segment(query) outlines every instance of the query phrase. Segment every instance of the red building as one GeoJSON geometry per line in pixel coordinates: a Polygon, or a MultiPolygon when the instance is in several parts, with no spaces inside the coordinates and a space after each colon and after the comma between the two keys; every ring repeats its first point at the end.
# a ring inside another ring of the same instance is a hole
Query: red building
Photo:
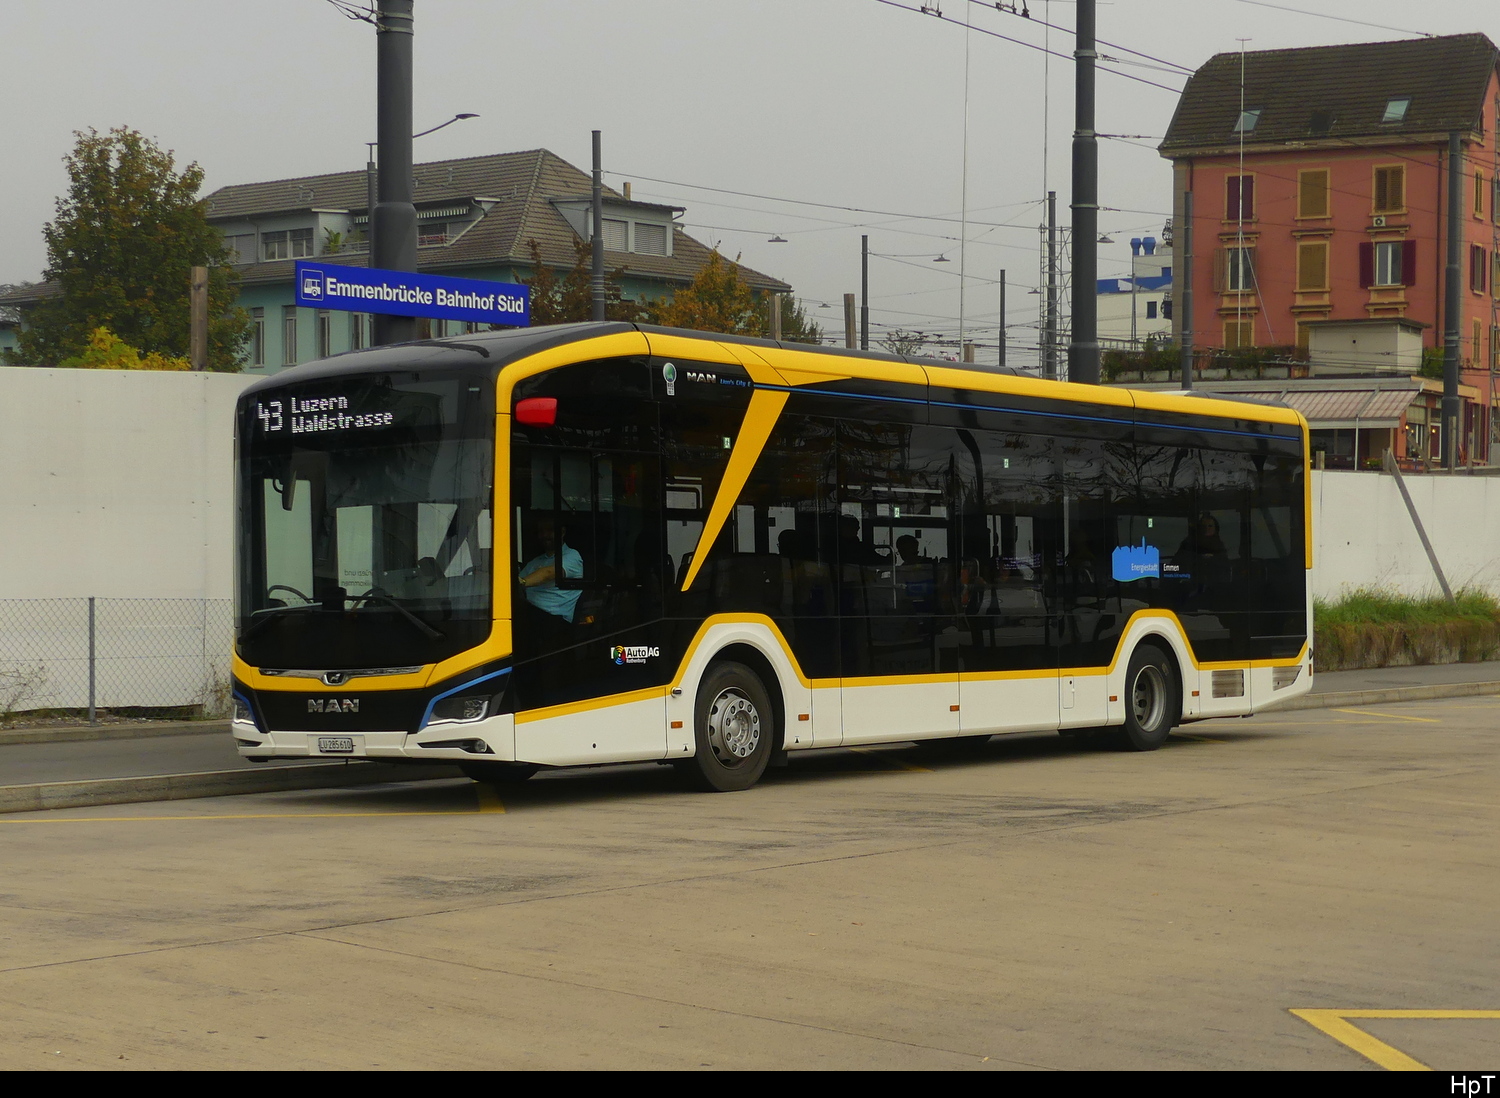
{"type": "MultiPolygon", "coordinates": [[[[1186,225],[1186,204],[1191,194],[1193,241],[1192,329],[1195,347],[1231,350],[1255,347],[1293,347],[1315,376],[1379,376],[1435,369],[1433,350],[1443,348],[1446,245],[1450,212],[1457,212],[1462,238],[1462,381],[1478,395],[1466,404],[1461,460],[1489,461],[1500,350],[1500,190],[1500,77],[1495,44],[1478,33],[1416,40],[1215,55],[1189,79],[1160,151],[1174,163],[1174,224],[1186,225]],[[1448,210],[1448,145],[1455,132],[1461,141],[1462,205],[1448,210]]],[[[1403,430],[1398,437],[1397,455],[1426,460],[1427,436],[1403,430]]],[[[1181,335],[1184,312],[1179,284],[1174,329],[1181,335]]]]}

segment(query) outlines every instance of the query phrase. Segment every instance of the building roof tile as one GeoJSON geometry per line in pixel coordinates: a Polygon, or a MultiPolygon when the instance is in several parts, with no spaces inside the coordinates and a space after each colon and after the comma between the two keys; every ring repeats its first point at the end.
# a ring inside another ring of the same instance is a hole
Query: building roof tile
{"type": "Polygon", "coordinates": [[[1241,63],[1244,58],[1244,108],[1261,111],[1253,130],[1244,135],[1247,146],[1354,142],[1362,145],[1383,137],[1395,143],[1437,133],[1482,131],[1488,81],[1496,69],[1496,47],[1485,34],[1473,33],[1430,38],[1215,55],[1190,77],[1159,151],[1169,158],[1238,148],[1239,136],[1234,130],[1241,108],[1241,63]],[[1383,122],[1389,100],[1408,96],[1411,102],[1401,121],[1383,122]]]}

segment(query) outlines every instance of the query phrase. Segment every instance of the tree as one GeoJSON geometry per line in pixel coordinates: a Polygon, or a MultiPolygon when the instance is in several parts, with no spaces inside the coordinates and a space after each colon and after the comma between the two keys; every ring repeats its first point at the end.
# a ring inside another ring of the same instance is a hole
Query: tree
{"type": "Polygon", "coordinates": [[[677,291],[672,299],[655,305],[651,311],[652,322],[666,326],[721,333],[760,336],[765,334],[766,324],[765,310],[741,275],[738,262],[726,260],[715,250],[689,286],[677,291]]]}
{"type": "Polygon", "coordinates": [[[922,353],[924,348],[933,337],[921,331],[909,331],[897,328],[891,328],[884,338],[877,341],[892,354],[903,355],[917,355],[922,353]]]}
{"type": "Polygon", "coordinates": [[[810,317],[801,304],[790,295],[778,295],[781,309],[781,329],[783,341],[817,344],[822,344],[824,334],[820,326],[810,317]]]}
{"type": "Polygon", "coordinates": [[[238,371],[240,346],[250,337],[250,317],[235,305],[237,277],[222,235],[207,221],[205,203],[198,198],[204,172],[195,162],[178,172],[172,151],[161,149],[138,132],[121,126],[102,136],[94,129],[76,132],[77,144],[65,160],[70,182],[67,193],[56,200],[56,219],[43,228],[49,258],[45,278],[58,284],[62,293],[32,307],[17,356],[23,364],[44,365],[85,354],[96,329],[107,328],[133,349],[169,358],[184,358],[189,352],[189,287],[191,266],[209,267],[209,369],[238,371]]]}
{"type": "MultiPolygon", "coordinates": [[[[592,320],[592,280],[591,249],[588,242],[574,239],[575,264],[559,279],[557,270],[544,262],[537,241],[532,239],[527,241],[532,263],[532,277],[524,282],[531,290],[531,322],[532,326],[592,320]]],[[[623,271],[606,272],[606,320],[635,321],[641,317],[645,307],[624,297],[621,282],[623,271]]]]}
{"type": "Polygon", "coordinates": [[[61,360],[57,365],[62,368],[187,371],[191,369],[191,363],[185,358],[164,356],[154,351],[143,355],[104,326],[91,332],[87,347],[78,355],[61,360]]]}

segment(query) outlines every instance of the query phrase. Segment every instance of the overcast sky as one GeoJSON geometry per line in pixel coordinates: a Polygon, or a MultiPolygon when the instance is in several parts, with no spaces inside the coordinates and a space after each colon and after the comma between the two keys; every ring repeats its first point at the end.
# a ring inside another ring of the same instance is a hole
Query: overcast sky
{"type": "MultiPolygon", "coordinates": [[[[841,294],[858,291],[860,234],[870,235],[872,315],[876,334],[891,326],[957,335],[961,303],[968,335],[993,347],[998,319],[997,272],[1006,268],[1014,339],[1034,342],[1042,196],[1057,190],[1060,221],[1068,220],[1073,2],[1029,0],[1032,21],[970,0],[927,0],[944,18],[864,0],[416,0],[416,125],[420,130],[466,110],[480,115],[417,142],[417,161],[545,147],[587,169],[590,129],[602,129],[609,183],[634,182],[634,197],[686,206],[689,232],[792,284],[829,331],[842,331],[841,294]]],[[[374,130],[375,32],[321,0],[0,0],[4,118],[0,123],[0,283],[38,278],[46,260],[40,231],[66,181],[61,163],[78,129],[133,126],[206,169],[207,187],[361,168],[374,130]]],[[[1159,64],[1102,44],[1103,53],[1139,62],[1098,75],[1100,132],[1145,137],[1101,143],[1101,228],[1117,242],[1100,248],[1101,276],[1127,271],[1130,236],[1159,233],[1170,206],[1170,170],[1154,150],[1173,113],[1184,73],[1221,51],[1279,48],[1479,31],[1500,39],[1500,7],[1471,0],[1275,0],[1118,0],[1098,6],[1099,39],[1160,59],[1159,64]],[[1385,29],[1284,10],[1288,7],[1383,25],[1385,29]]]]}

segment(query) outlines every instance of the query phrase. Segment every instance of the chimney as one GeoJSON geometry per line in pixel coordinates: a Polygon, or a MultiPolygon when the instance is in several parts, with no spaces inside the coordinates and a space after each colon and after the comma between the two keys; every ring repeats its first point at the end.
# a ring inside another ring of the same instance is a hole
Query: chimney
{"type": "Polygon", "coordinates": [[[1142,242],[1141,238],[1132,238],[1130,241],[1130,245],[1133,257],[1139,255],[1142,247],[1142,242]]]}
{"type": "Polygon", "coordinates": [[[1156,247],[1156,237],[1148,236],[1142,240],[1143,250],[1143,254],[1149,256],[1154,254],[1156,247]]]}
{"type": "Polygon", "coordinates": [[[631,201],[631,183],[627,181],[623,185],[623,192],[624,200],[628,202],[631,201]]]}

